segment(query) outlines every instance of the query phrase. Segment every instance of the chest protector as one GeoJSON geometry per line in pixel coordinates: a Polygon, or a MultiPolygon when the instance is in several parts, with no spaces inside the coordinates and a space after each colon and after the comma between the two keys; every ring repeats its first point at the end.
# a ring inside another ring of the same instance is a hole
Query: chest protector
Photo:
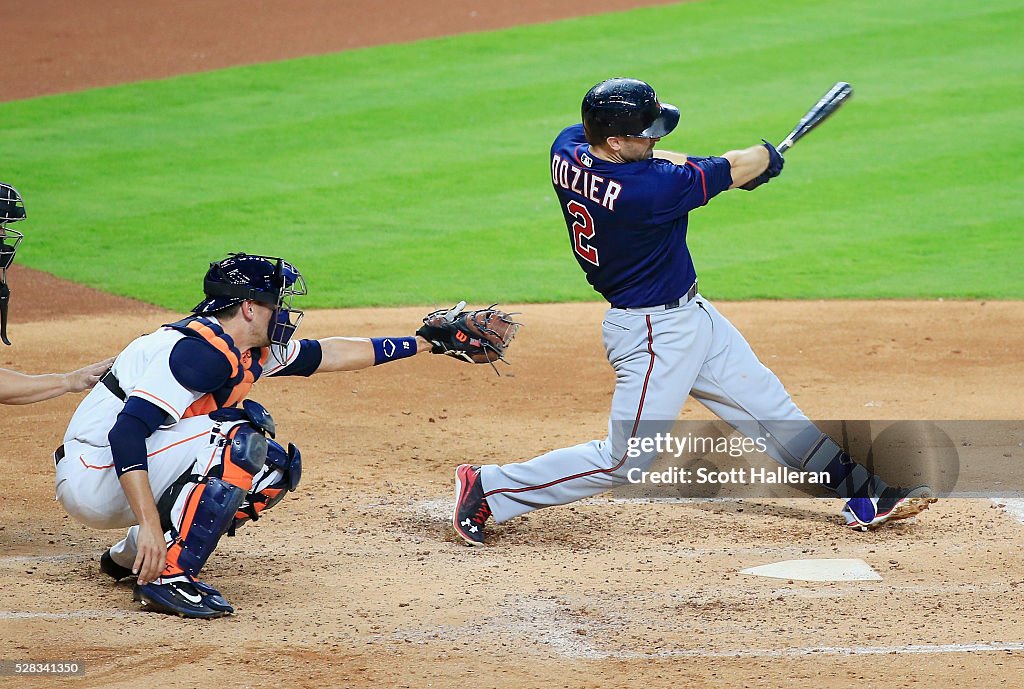
{"type": "Polygon", "coordinates": [[[181,418],[206,415],[218,409],[235,406],[247,396],[253,384],[261,375],[270,351],[268,347],[260,348],[251,348],[242,353],[237,349],[232,338],[214,321],[200,316],[193,316],[164,326],[177,330],[186,336],[204,339],[224,355],[230,366],[231,374],[221,387],[205,394],[189,406],[181,418]]]}

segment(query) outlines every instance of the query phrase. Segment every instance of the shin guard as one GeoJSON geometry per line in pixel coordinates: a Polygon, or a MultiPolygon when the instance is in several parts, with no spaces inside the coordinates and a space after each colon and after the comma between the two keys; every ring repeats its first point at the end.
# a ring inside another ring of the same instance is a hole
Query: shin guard
{"type": "Polygon", "coordinates": [[[160,504],[166,511],[168,541],[167,563],[162,576],[170,576],[184,572],[195,577],[205,564],[222,536],[231,526],[236,514],[252,487],[254,475],[262,471],[266,462],[268,443],[262,432],[248,423],[240,423],[229,429],[222,439],[223,454],[221,464],[204,477],[188,473],[182,475],[161,499],[160,504]]]}

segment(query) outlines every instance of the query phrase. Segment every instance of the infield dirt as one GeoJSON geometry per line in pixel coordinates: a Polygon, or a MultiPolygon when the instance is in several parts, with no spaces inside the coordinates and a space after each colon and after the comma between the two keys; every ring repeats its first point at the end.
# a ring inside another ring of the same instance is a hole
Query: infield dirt
{"type": "MultiPolygon", "coordinates": [[[[236,616],[206,623],[140,613],[127,586],[115,585],[97,571],[98,554],[120,536],[79,527],[53,501],[51,459],[77,398],[1,410],[8,489],[0,517],[0,660],[83,660],[86,675],[70,679],[16,677],[13,686],[288,686],[845,687],[1017,687],[1024,672],[1022,523],[987,500],[943,500],[920,518],[869,534],[851,534],[838,524],[838,501],[799,500],[669,504],[616,503],[604,498],[536,513],[492,529],[489,548],[475,551],[452,541],[448,525],[453,467],[464,461],[504,463],[603,435],[614,380],[600,344],[601,304],[520,305],[525,323],[503,376],[438,357],[423,357],[362,372],[261,382],[253,395],[274,412],[283,438],[302,447],[306,470],[301,488],[261,520],[221,543],[205,574],[239,608],[236,616]],[[749,566],[802,557],[862,557],[882,575],[882,582],[814,584],[744,577],[735,572],[749,566]]],[[[1020,302],[811,302],[718,303],[811,417],[865,419],[1020,419],[1024,316],[1020,302]]],[[[84,3],[31,2],[12,19],[29,25],[39,40],[5,45],[5,58],[21,62],[4,76],[8,98],[361,45],[568,16],[574,3],[525,2],[495,10],[478,3],[389,3],[399,20],[369,10],[373,3],[262,3],[239,22],[237,1],[213,3],[202,17],[182,4],[160,15],[146,3],[84,3]],[[128,38],[154,26],[153,51],[128,38]],[[251,31],[274,26],[272,42],[251,31]]],[[[13,271],[12,348],[0,349],[0,366],[33,372],[70,368],[111,354],[176,314],[85,289],[27,269],[13,271]]],[[[303,323],[302,336],[391,335],[414,329],[425,308],[312,311],[303,323]]],[[[706,418],[706,411],[690,403],[683,418],[706,418]]],[[[651,4],[607,1],[589,10],[651,4]]]]}

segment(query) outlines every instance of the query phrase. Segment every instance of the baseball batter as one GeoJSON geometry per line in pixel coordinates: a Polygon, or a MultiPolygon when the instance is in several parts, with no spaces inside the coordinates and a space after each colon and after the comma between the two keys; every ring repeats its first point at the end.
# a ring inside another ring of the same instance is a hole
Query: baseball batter
{"type": "Polygon", "coordinates": [[[551,452],[522,463],[458,467],[455,474],[456,500],[452,527],[469,545],[483,545],[485,522],[492,517],[499,523],[539,508],[569,503],[626,483],[629,468],[647,468],[656,456],[627,457],[627,442],[643,428],[664,431],[678,416],[689,394],[746,436],[763,440],[774,460],[800,471],[826,472],[830,488],[847,501],[842,512],[848,527],[866,529],[917,514],[935,500],[926,485],[910,489],[892,487],[853,460],[833,440],[816,428],[793,402],[777,377],[759,361],[741,334],[698,292],[696,271],[686,243],[689,214],[729,189],[755,190],[783,172],[784,159],[769,142],[713,157],[695,157],[653,150],[660,139],[677,127],[679,109],[659,101],[651,85],[635,79],[613,78],[590,88],[582,102],[582,123],[565,128],[551,146],[550,178],[562,209],[573,251],[590,284],[611,304],[602,323],[604,346],[616,378],[607,438],[551,452]]]}
{"type": "Polygon", "coordinates": [[[194,618],[215,618],[234,609],[217,590],[197,577],[222,536],[277,503],[300,482],[301,457],[296,446],[275,443],[275,423],[265,408],[246,398],[253,384],[263,376],[306,376],[324,372],[361,369],[432,351],[444,353],[445,324],[453,322],[458,310],[431,332],[440,343],[423,337],[291,339],[303,313],[292,308],[292,298],[306,293],[303,277],[290,263],[275,257],[234,254],[210,266],[204,281],[205,297],[187,317],[134,340],[116,358],[111,369],[78,407],[54,456],[56,463],[56,497],[73,518],[97,529],[130,528],[126,537],[101,555],[101,570],[116,579],[135,575],[134,596],[152,610],[194,618]]]}
{"type": "MultiPolygon", "coordinates": [[[[28,375],[0,367],[0,404],[27,404],[50,399],[69,392],[81,392],[94,386],[101,376],[111,366],[112,358],[66,373],[28,375]]],[[[8,227],[9,223],[21,221],[27,217],[23,199],[13,186],[0,181],[0,338],[6,345],[10,345],[6,330],[10,289],[7,283],[7,272],[25,235],[8,227]]]]}

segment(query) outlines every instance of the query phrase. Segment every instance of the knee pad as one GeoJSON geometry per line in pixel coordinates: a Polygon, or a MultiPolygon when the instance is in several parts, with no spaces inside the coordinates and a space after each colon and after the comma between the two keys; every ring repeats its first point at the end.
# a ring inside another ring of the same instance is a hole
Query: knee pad
{"type": "Polygon", "coordinates": [[[271,440],[268,444],[268,452],[267,463],[280,470],[284,476],[289,491],[294,491],[300,482],[302,469],[301,462],[301,454],[298,448],[293,444],[289,442],[287,451],[275,441],[271,440]]]}
{"type": "MultiPolygon", "coordinates": [[[[250,478],[261,470],[266,462],[268,451],[268,442],[261,430],[246,422],[236,426],[228,432],[228,442],[224,449],[223,463],[224,467],[224,478],[236,486],[238,482],[228,477],[232,472],[229,463],[245,472],[250,478]]],[[[240,486],[248,489],[248,485],[240,486]]]]}
{"type": "Polygon", "coordinates": [[[288,492],[295,490],[301,478],[301,454],[296,446],[289,443],[287,451],[278,443],[272,440],[268,442],[269,448],[264,474],[256,477],[253,488],[239,508],[229,529],[228,535],[234,535],[235,530],[246,522],[258,520],[264,511],[273,507],[281,501],[288,492]]]}

